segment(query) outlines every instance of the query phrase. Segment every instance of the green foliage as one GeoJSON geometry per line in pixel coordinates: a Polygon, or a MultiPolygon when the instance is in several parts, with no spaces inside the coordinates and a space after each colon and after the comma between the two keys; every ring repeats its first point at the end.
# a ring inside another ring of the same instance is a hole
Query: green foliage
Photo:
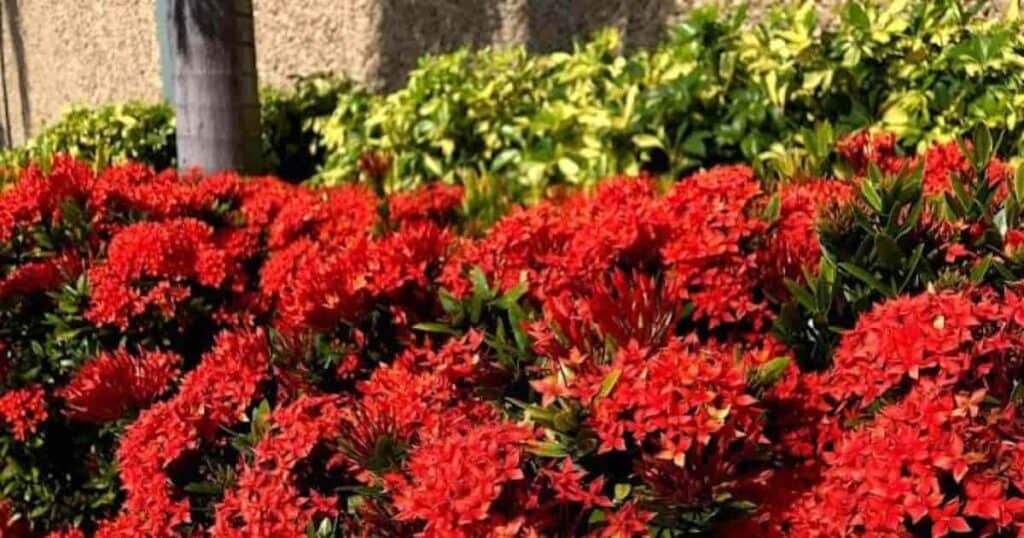
{"type": "Polygon", "coordinates": [[[406,87],[391,95],[372,98],[357,114],[352,107],[343,107],[320,128],[331,154],[319,179],[330,184],[358,176],[358,155],[377,150],[394,156],[387,184],[389,190],[411,187],[435,179],[461,183],[468,177],[486,176],[497,182],[515,178],[522,197],[539,197],[549,182],[580,183],[619,171],[638,172],[646,155],[660,150],[656,132],[641,127],[640,122],[658,119],[637,116],[642,79],[662,77],[663,73],[644,73],[645,64],[620,56],[618,34],[607,30],[569,54],[529,55],[523,47],[477,51],[463,50],[422,60],[406,87]]]}
{"type": "Polygon", "coordinates": [[[47,164],[55,153],[68,153],[75,157],[95,164],[98,169],[115,162],[133,160],[145,163],[159,169],[169,167],[174,163],[175,147],[173,112],[167,104],[151,104],[140,102],[130,102],[96,108],[84,107],[74,107],[60,119],[21,146],[0,153],[0,167],[14,172],[32,162],[47,164]]]}
{"type": "Polygon", "coordinates": [[[295,78],[291,87],[286,89],[266,88],[261,95],[261,117],[263,137],[265,167],[280,178],[295,181],[310,178],[325,158],[325,147],[315,131],[315,124],[335,112],[347,100],[357,100],[365,95],[348,80],[321,74],[295,78]]]}
{"type": "MultiPolygon", "coordinates": [[[[172,108],[165,103],[130,102],[100,107],[75,107],[23,145],[0,153],[0,179],[8,181],[32,161],[47,166],[54,154],[67,153],[100,169],[118,162],[132,160],[160,169],[174,166],[176,157],[174,116],[172,108]]],[[[309,178],[324,161],[325,149],[314,129],[316,122],[333,113],[348,99],[357,100],[366,95],[348,80],[327,75],[295,77],[292,85],[286,89],[266,88],[261,93],[261,108],[265,167],[268,171],[284,179],[296,181],[309,178]]]]}
{"type": "Polygon", "coordinates": [[[461,335],[473,328],[483,328],[483,342],[499,364],[514,376],[519,376],[525,366],[532,362],[533,358],[530,341],[523,324],[531,319],[534,314],[525,302],[524,297],[528,288],[527,283],[523,282],[504,293],[492,286],[481,269],[474,267],[469,274],[473,285],[472,293],[460,301],[444,290],[440,294],[439,301],[445,314],[439,323],[419,323],[414,327],[422,332],[452,335],[461,335]]]}
{"type": "Polygon", "coordinates": [[[406,86],[393,94],[346,101],[319,127],[329,154],[318,181],[330,184],[358,177],[358,156],[369,151],[384,151],[394,158],[388,189],[402,188],[437,179],[453,182],[486,175],[491,181],[516,183],[522,198],[537,198],[550,183],[587,184],[609,174],[648,171],[675,177],[693,168],[725,162],[753,161],[763,175],[813,174],[832,163],[832,141],[851,130],[868,127],[891,131],[911,150],[967,133],[979,125],[1006,132],[1004,150],[1024,149],[1024,130],[1020,123],[1024,102],[1024,31],[1013,12],[998,20],[982,18],[967,0],[901,0],[894,2],[848,2],[836,15],[834,26],[821,25],[813,2],[787,4],[755,22],[746,21],[744,9],[722,14],[711,8],[696,9],[658,48],[624,54],[614,31],[601,32],[569,53],[530,55],[524,48],[468,50],[423,59],[406,86]]]}
{"type": "Polygon", "coordinates": [[[823,254],[817,273],[806,273],[804,283],[787,282],[793,300],[783,307],[776,326],[784,340],[794,344],[803,356],[803,367],[824,367],[840,335],[836,329],[849,326],[856,317],[881,299],[920,290],[936,279],[943,251],[939,240],[929,227],[920,223],[925,204],[920,168],[892,177],[883,177],[873,165],[862,184],[857,201],[835,209],[819,225],[823,254]]]}
{"type": "Polygon", "coordinates": [[[928,196],[923,185],[923,165],[894,175],[884,175],[872,164],[861,181],[855,201],[830,208],[817,224],[823,254],[817,272],[806,271],[802,282],[786,282],[792,297],[782,308],[775,328],[780,337],[797,350],[803,368],[825,368],[842,331],[851,327],[858,316],[882,300],[932,289],[985,285],[1000,287],[1024,278],[1024,259],[1007,232],[1022,224],[1021,205],[1024,194],[1024,169],[1019,169],[1004,193],[1000,194],[999,182],[990,181],[988,165],[998,150],[986,128],[976,129],[972,144],[961,144],[961,150],[973,169],[968,176],[949,175],[950,189],[928,196]],[[957,249],[967,255],[956,255],[957,249]]]}

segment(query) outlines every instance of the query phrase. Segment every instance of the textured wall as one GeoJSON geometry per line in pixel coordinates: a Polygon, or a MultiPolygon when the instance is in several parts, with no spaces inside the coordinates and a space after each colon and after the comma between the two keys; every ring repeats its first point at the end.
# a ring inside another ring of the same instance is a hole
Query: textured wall
{"type": "Polygon", "coordinates": [[[57,114],[69,103],[100,103],[132,98],[155,99],[159,94],[158,49],[155,39],[154,10],[152,0],[3,0],[3,39],[7,104],[15,140],[23,137],[26,131],[57,114]]]}
{"type": "MultiPolygon", "coordinates": [[[[739,0],[254,0],[259,71],[262,84],[284,84],[291,75],[325,71],[343,72],[383,89],[398,86],[420,55],[466,45],[527,43],[534,51],[568,47],[574,37],[611,24],[624,30],[626,44],[639,45],[655,42],[669,23],[694,3],[736,4],[739,0]]],[[[12,135],[17,141],[73,104],[98,104],[134,98],[153,99],[160,98],[160,66],[154,0],[2,0],[4,70],[12,135]]],[[[773,4],[779,0],[751,0],[755,7],[773,4]]],[[[838,0],[823,0],[818,3],[824,10],[838,0]]]]}

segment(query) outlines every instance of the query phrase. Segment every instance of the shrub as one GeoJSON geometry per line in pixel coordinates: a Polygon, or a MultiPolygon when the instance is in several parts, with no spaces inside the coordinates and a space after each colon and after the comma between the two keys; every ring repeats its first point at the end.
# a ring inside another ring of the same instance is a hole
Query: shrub
{"type": "MultiPolygon", "coordinates": [[[[138,162],[161,170],[175,165],[176,154],[173,110],[167,104],[133,102],[95,108],[75,107],[21,146],[0,153],[0,163],[8,182],[17,177],[21,169],[31,162],[47,165],[56,154],[68,154],[99,169],[126,161],[138,162]]],[[[362,94],[348,81],[324,74],[297,78],[289,89],[266,88],[261,94],[264,159],[266,169],[286,180],[297,181],[309,178],[324,160],[324,148],[312,129],[317,120],[334,112],[343,96],[362,94]]]]}
{"type": "Polygon", "coordinates": [[[836,200],[816,226],[824,252],[816,272],[806,274],[803,283],[787,282],[794,299],[784,308],[776,326],[781,337],[797,349],[806,367],[824,366],[837,338],[834,327],[851,327],[858,316],[880,300],[934,288],[1007,283],[1022,271],[1017,234],[1009,232],[1019,226],[1021,190],[1024,186],[1024,177],[993,157],[995,150],[987,130],[977,131],[977,147],[952,143],[935,146],[920,156],[906,157],[894,155],[894,137],[884,135],[872,137],[862,132],[841,143],[839,150],[860,178],[856,195],[836,200]]]}
{"type": "Polygon", "coordinates": [[[910,0],[890,3],[847,2],[834,16],[834,25],[819,25],[813,1],[773,10],[756,22],[747,22],[743,10],[721,14],[712,9],[698,9],[657,48],[623,54],[615,32],[603,32],[567,53],[529,54],[524,48],[468,50],[423,59],[405,87],[392,94],[345,104],[320,129],[329,153],[318,182],[333,184],[359,176],[358,155],[383,150],[395,163],[388,178],[389,188],[402,188],[440,179],[450,183],[471,182],[480,174],[518,196],[536,200],[551,183],[587,184],[611,174],[647,172],[677,177],[701,166],[752,161],[760,175],[787,177],[828,173],[834,140],[863,127],[895,132],[906,150],[921,150],[984,126],[1005,132],[1003,149],[1020,152],[1024,141],[1020,120],[1024,82],[1018,69],[1024,49],[1019,19],[982,19],[972,4],[958,0],[910,0]]]}
{"type": "Polygon", "coordinates": [[[165,104],[149,104],[141,101],[95,108],[74,107],[57,121],[23,144],[0,154],[0,165],[16,180],[21,168],[32,162],[48,163],[53,155],[64,153],[86,162],[94,163],[97,168],[103,168],[113,163],[127,161],[142,162],[161,170],[174,164],[175,151],[173,111],[165,104]]]}
{"type": "Polygon", "coordinates": [[[347,80],[323,74],[295,78],[293,84],[286,89],[266,88],[261,94],[261,120],[263,132],[264,162],[266,169],[275,175],[290,181],[300,181],[312,177],[325,160],[325,147],[315,129],[318,122],[331,115],[347,101],[364,99],[364,93],[347,80]]]}
{"type": "Polygon", "coordinates": [[[467,235],[461,188],[437,184],[385,197],[359,184],[320,190],[267,178],[180,176],[129,163],[98,170],[67,157],[56,157],[46,173],[33,165],[0,198],[0,416],[1,490],[5,533],[166,536],[185,534],[305,536],[534,534],[541,535],[747,534],[789,536],[1018,532],[1024,514],[1015,446],[1021,344],[1018,176],[999,160],[982,130],[971,144],[934,146],[919,157],[903,157],[889,138],[857,135],[839,147],[852,177],[760,182],[749,166],[712,167],[669,187],[648,176],[608,178],[591,192],[570,192],[532,207],[516,207],[479,236],[467,235]],[[818,332],[774,335],[798,306],[818,332]],[[807,346],[821,350],[818,362],[807,360],[807,346]]]}

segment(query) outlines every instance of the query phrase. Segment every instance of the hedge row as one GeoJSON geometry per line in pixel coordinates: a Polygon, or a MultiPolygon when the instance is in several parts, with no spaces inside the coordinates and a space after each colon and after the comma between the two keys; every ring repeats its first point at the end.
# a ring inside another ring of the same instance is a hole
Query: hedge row
{"type": "MultiPolygon", "coordinates": [[[[750,161],[760,175],[812,175],[827,172],[836,159],[831,150],[839,136],[865,127],[895,133],[906,151],[920,150],[937,141],[947,141],[983,125],[1002,133],[1004,151],[1024,151],[1024,29],[1015,9],[995,18],[979,15],[985,3],[962,0],[902,0],[894,2],[848,2],[823,26],[812,2],[789,4],[749,22],[743,10],[722,14],[710,8],[696,10],[657,48],[624,54],[616,32],[602,32],[569,52],[530,54],[523,48],[468,50],[424,58],[405,87],[390,95],[375,95],[340,81],[302,83],[294,94],[268,93],[264,102],[265,142],[270,169],[289,180],[311,178],[318,184],[336,184],[360,177],[359,158],[377,150],[390,158],[389,190],[437,180],[465,184],[473,196],[538,199],[552,183],[588,184],[608,174],[646,172],[675,177],[704,165],[750,161]]],[[[160,168],[173,162],[170,116],[165,107],[134,106],[75,112],[22,149],[0,159],[17,165],[61,151],[103,164],[128,157],[160,168]]]]}
{"type": "Polygon", "coordinates": [[[415,185],[437,178],[463,183],[483,174],[536,195],[552,182],[587,183],[612,173],[645,171],[674,177],[698,167],[730,162],[752,162],[761,174],[821,173],[831,162],[830,150],[838,136],[868,126],[897,134],[905,149],[918,149],[968,132],[979,124],[1005,131],[1005,149],[1020,150],[1024,141],[1020,119],[1024,110],[1024,33],[1014,11],[998,21],[979,17],[978,7],[961,0],[906,0],[894,2],[848,2],[835,14],[832,26],[820,25],[813,1],[773,10],[756,22],[747,21],[743,11],[720,13],[711,8],[697,10],[658,48],[622,55],[616,33],[604,32],[569,53],[533,55],[521,48],[459,52],[424,59],[405,87],[393,94],[344,104],[321,129],[329,156],[319,180],[332,184],[356,176],[358,156],[370,149],[385,151],[395,159],[390,182],[395,187],[415,185]]]}
{"type": "Polygon", "coordinates": [[[610,177],[594,190],[514,210],[479,238],[465,234],[461,187],[437,184],[384,197],[361,185],[316,189],[267,178],[178,176],[129,163],[101,170],[60,156],[45,174],[33,166],[0,197],[0,533],[4,536],[95,537],[590,536],[764,536],[768,537],[1014,535],[1024,530],[1024,427],[1019,413],[1024,375],[1024,220],[1024,176],[993,156],[993,141],[981,130],[972,144],[935,146],[919,157],[900,157],[891,137],[857,134],[837,148],[853,178],[799,178],[762,184],[749,166],[718,166],[668,186],[648,177],[610,177]]]}
{"type": "MultiPolygon", "coordinates": [[[[131,102],[94,108],[77,106],[21,146],[0,153],[0,168],[8,181],[16,177],[24,167],[33,162],[46,165],[58,154],[67,154],[90,164],[99,169],[128,160],[145,164],[160,170],[174,166],[176,156],[174,115],[170,105],[131,102]]],[[[354,90],[350,82],[326,74],[297,78],[292,86],[286,89],[266,88],[261,93],[263,160],[267,171],[287,180],[296,181],[310,178],[323,160],[325,149],[313,129],[312,122],[333,113],[338,104],[339,96],[354,90]]]]}

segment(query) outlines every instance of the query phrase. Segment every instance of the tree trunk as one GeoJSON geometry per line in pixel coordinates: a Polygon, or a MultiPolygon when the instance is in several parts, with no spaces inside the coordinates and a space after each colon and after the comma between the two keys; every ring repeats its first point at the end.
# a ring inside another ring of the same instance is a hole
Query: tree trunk
{"type": "Polygon", "coordinates": [[[262,149],[255,50],[252,0],[169,0],[168,26],[172,43],[178,165],[179,170],[198,168],[207,173],[236,170],[246,173],[261,172],[262,149]]]}

